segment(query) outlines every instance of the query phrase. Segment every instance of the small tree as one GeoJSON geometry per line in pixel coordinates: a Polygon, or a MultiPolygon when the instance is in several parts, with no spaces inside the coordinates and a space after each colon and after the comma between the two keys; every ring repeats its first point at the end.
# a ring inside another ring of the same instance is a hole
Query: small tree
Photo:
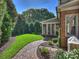
{"type": "MultiPolygon", "coordinates": [[[[6,9],[7,5],[6,7],[6,0],[0,0],[1,4],[0,2],[0,32],[1,30],[2,22],[5,14],[6,14],[7,7],[6,9]]],[[[1,43],[1,33],[0,35],[0,45],[1,43]]]]}
{"type": "Polygon", "coordinates": [[[12,28],[11,24],[12,24],[10,17],[9,19],[10,16],[7,14],[9,13],[7,13],[4,18],[3,21],[1,28],[2,33],[1,38],[1,43],[3,43],[7,41],[8,41],[9,38],[11,34],[11,26],[12,28]]]}

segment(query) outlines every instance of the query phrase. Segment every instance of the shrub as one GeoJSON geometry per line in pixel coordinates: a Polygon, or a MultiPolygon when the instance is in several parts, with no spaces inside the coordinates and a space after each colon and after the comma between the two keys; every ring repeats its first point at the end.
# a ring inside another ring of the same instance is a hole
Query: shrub
{"type": "Polygon", "coordinates": [[[52,41],[48,41],[49,46],[50,45],[53,45],[53,42],[52,41]]]}
{"type": "Polygon", "coordinates": [[[62,50],[57,50],[57,52],[55,58],[56,59],[64,59],[64,51],[62,50]]]}
{"type": "Polygon", "coordinates": [[[79,48],[78,50],[76,49],[72,50],[74,51],[66,52],[62,50],[57,52],[56,58],[54,59],[79,59],[79,48]]]}
{"type": "Polygon", "coordinates": [[[7,13],[4,18],[2,22],[3,22],[1,28],[1,33],[2,31],[1,38],[1,43],[3,43],[7,42],[11,34],[11,27],[12,29],[11,23],[12,25],[10,17],[8,14],[9,13],[7,13]]]}
{"type": "Polygon", "coordinates": [[[57,43],[58,41],[59,40],[55,39],[54,38],[53,43],[57,43]]]}
{"type": "Polygon", "coordinates": [[[43,56],[48,55],[49,52],[47,48],[46,47],[42,47],[41,49],[40,47],[40,51],[43,56]]]}

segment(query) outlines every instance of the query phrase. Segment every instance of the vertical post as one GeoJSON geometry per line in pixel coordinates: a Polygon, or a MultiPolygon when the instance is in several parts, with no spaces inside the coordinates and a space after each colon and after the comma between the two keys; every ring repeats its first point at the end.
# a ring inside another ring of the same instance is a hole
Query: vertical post
{"type": "Polygon", "coordinates": [[[44,31],[43,26],[43,22],[42,25],[42,36],[44,33],[43,34],[44,31]]]}
{"type": "Polygon", "coordinates": [[[54,35],[56,35],[56,24],[54,24],[54,35]]]}
{"type": "Polygon", "coordinates": [[[46,33],[48,36],[48,24],[46,24],[46,33]]]}
{"type": "Polygon", "coordinates": [[[52,24],[50,24],[50,35],[52,35],[52,24]]]}

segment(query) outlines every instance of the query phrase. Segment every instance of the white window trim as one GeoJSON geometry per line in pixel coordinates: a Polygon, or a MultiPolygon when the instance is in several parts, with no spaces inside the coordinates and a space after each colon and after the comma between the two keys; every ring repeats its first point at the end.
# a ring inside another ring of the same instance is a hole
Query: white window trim
{"type": "Polygon", "coordinates": [[[67,32],[66,27],[66,18],[69,16],[77,16],[77,20],[76,31],[76,36],[78,36],[78,14],[69,14],[65,16],[65,35],[67,38],[67,34],[66,30],[67,32]]]}

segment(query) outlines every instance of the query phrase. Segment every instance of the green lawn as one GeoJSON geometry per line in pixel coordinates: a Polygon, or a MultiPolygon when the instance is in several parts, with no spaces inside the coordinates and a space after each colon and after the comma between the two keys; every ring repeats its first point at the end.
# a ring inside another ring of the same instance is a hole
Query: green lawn
{"type": "Polygon", "coordinates": [[[16,41],[11,44],[9,48],[8,48],[0,54],[0,59],[10,59],[15,55],[16,55],[18,51],[24,47],[26,45],[31,42],[43,39],[43,37],[39,35],[27,34],[23,34],[25,35],[21,35],[16,37],[16,41]]]}

